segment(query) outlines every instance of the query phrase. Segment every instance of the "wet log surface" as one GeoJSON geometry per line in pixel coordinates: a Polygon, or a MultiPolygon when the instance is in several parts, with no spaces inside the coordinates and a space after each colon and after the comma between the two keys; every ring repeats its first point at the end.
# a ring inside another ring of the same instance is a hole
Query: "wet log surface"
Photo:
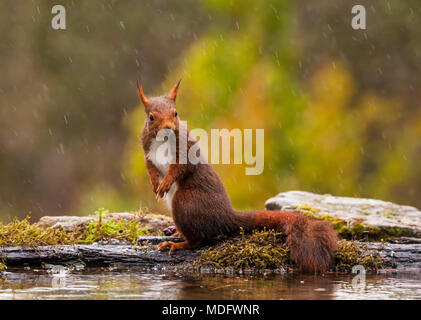
{"type": "MultiPolygon", "coordinates": [[[[89,245],[74,245],[40,246],[35,248],[27,247],[8,247],[0,248],[0,256],[6,258],[6,264],[12,266],[39,265],[43,263],[56,264],[69,264],[78,262],[82,262],[88,265],[107,265],[119,263],[135,264],[139,266],[153,267],[159,265],[176,265],[184,262],[189,263],[196,259],[199,255],[198,251],[186,250],[182,250],[176,251],[170,256],[167,251],[162,252],[157,250],[155,246],[143,247],[126,244],[93,244],[89,245]]],[[[383,257],[387,268],[420,270],[421,266],[421,243],[405,244],[388,243],[386,244],[380,243],[364,242],[368,250],[375,250],[383,257]]],[[[141,237],[138,242],[147,241],[152,244],[156,244],[163,241],[179,241],[183,240],[179,238],[163,237],[141,237]]]]}
{"type": "Polygon", "coordinates": [[[408,244],[394,243],[389,243],[367,242],[369,243],[364,243],[367,247],[368,251],[369,250],[377,251],[383,259],[385,267],[398,268],[396,269],[405,268],[411,268],[418,269],[418,272],[421,272],[421,244],[419,243],[408,244]]]}
{"type": "MultiPolygon", "coordinates": [[[[56,264],[68,264],[78,262],[82,262],[88,265],[106,265],[118,263],[125,263],[136,264],[140,266],[154,266],[160,264],[175,264],[192,261],[198,256],[197,252],[184,250],[176,252],[170,256],[167,251],[158,251],[155,246],[147,248],[135,246],[127,244],[91,244],[89,245],[66,245],[29,247],[6,247],[0,249],[0,256],[6,258],[6,264],[11,266],[26,265],[39,265],[43,263],[56,264]]],[[[150,237],[151,243],[157,243],[170,240],[180,241],[178,238],[164,237],[150,237]],[[162,239],[160,242],[158,238],[162,239]]]]}

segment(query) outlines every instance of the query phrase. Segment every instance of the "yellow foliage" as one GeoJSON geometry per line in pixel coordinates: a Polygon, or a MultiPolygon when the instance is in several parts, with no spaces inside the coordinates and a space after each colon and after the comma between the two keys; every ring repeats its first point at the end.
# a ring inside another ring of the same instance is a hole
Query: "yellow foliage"
{"type": "MultiPolygon", "coordinates": [[[[233,6],[224,1],[209,0],[210,7],[238,19],[238,29],[221,32],[213,28],[185,51],[163,84],[163,88],[169,88],[183,75],[183,79],[176,102],[180,119],[187,120],[190,129],[199,127],[208,131],[212,128],[264,129],[265,139],[265,168],[262,174],[257,176],[244,175],[247,165],[220,165],[214,166],[226,186],[235,207],[241,209],[262,208],[267,198],[283,191],[295,189],[338,195],[375,197],[404,202],[416,191],[413,187],[421,177],[420,155],[421,127],[421,113],[408,114],[398,98],[382,98],[371,92],[362,91],[348,66],[337,61],[330,61],[315,67],[311,76],[300,81],[297,73],[291,69],[292,56],[298,56],[296,49],[288,40],[291,36],[291,1],[272,1],[271,6],[257,2],[245,2],[241,5],[233,6]]],[[[139,137],[144,117],[143,106],[139,106],[127,118],[126,124],[131,136],[126,151],[124,176],[132,183],[133,193],[155,208],[155,201],[146,175],[139,137]]]]}

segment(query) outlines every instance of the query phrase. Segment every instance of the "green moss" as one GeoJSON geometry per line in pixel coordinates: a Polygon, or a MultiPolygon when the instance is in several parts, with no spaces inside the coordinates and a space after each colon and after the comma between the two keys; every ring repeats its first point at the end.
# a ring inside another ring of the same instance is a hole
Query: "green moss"
{"type": "MultiPolygon", "coordinates": [[[[281,233],[271,230],[264,230],[262,231],[254,231],[250,234],[241,233],[238,237],[229,239],[217,245],[202,251],[199,259],[194,262],[194,265],[200,267],[212,267],[220,269],[229,267],[235,270],[246,269],[281,269],[292,265],[289,256],[289,249],[285,241],[285,236],[281,233]]],[[[333,270],[339,272],[350,272],[353,266],[358,265],[363,265],[367,271],[376,270],[382,266],[382,260],[376,252],[368,252],[364,245],[357,245],[355,242],[344,240],[338,241],[338,248],[335,254],[335,266],[333,270]]]]}
{"type": "Polygon", "coordinates": [[[368,252],[365,246],[359,246],[354,242],[350,241],[342,240],[338,242],[338,248],[335,255],[335,270],[339,272],[350,272],[353,266],[358,265],[362,265],[368,271],[372,270],[376,270],[382,266],[383,262],[381,258],[377,252],[368,252]]]}
{"type": "Polygon", "coordinates": [[[365,231],[368,231],[366,227],[361,223],[358,222],[353,224],[352,226],[350,225],[343,219],[326,215],[321,215],[317,214],[320,210],[316,208],[312,208],[311,206],[307,205],[302,205],[297,207],[300,211],[302,213],[308,216],[313,218],[331,222],[335,230],[337,231],[341,238],[349,239],[361,237],[365,231]]]}
{"type": "Polygon", "coordinates": [[[4,258],[0,256],[0,284],[5,281],[6,281],[6,278],[3,273],[7,270],[7,267],[5,263],[5,258],[4,258]]]}
{"type": "MultiPolygon", "coordinates": [[[[326,221],[331,222],[334,228],[338,233],[341,238],[351,240],[356,240],[364,238],[366,233],[368,239],[375,241],[386,240],[392,237],[407,236],[414,236],[412,231],[406,229],[397,227],[385,228],[379,228],[381,227],[367,225],[363,223],[364,219],[356,220],[351,224],[343,219],[326,215],[319,215],[320,210],[307,205],[302,205],[297,207],[300,212],[310,217],[326,221]]],[[[383,212],[382,214],[393,218],[396,214],[389,212],[383,212]]]]}
{"type": "Polygon", "coordinates": [[[361,238],[362,237],[364,232],[366,231],[366,227],[361,223],[354,223],[352,227],[352,231],[351,232],[357,236],[359,238],[361,238]]]}
{"type": "Polygon", "coordinates": [[[5,263],[5,259],[1,257],[0,258],[0,276],[7,268],[7,267],[5,263]]]}
{"type": "Polygon", "coordinates": [[[384,230],[387,235],[398,237],[407,234],[407,232],[404,228],[396,227],[391,227],[389,228],[385,228],[384,230]]]}
{"type": "Polygon", "coordinates": [[[285,263],[289,260],[289,250],[285,242],[285,238],[282,233],[271,230],[265,230],[261,231],[254,231],[250,234],[246,234],[242,231],[240,236],[227,240],[213,247],[201,252],[201,256],[198,260],[194,262],[194,266],[205,266],[218,268],[231,267],[235,269],[274,269],[283,267],[285,263]]]}
{"type": "Polygon", "coordinates": [[[396,219],[397,217],[397,216],[396,212],[386,211],[385,211],[380,214],[388,218],[392,219],[396,219]]]}
{"type": "Polygon", "coordinates": [[[138,221],[134,218],[130,220],[126,220],[122,219],[118,221],[112,219],[107,221],[103,221],[103,217],[106,217],[110,211],[103,209],[105,208],[101,208],[94,212],[99,216],[98,222],[90,222],[85,228],[81,242],[90,243],[101,240],[116,239],[125,240],[134,243],[139,236],[144,236],[149,234],[149,230],[145,227],[138,223],[138,221]]]}
{"type": "Polygon", "coordinates": [[[102,219],[108,215],[108,210],[101,208],[94,212],[99,216],[98,222],[92,222],[72,232],[67,232],[60,227],[53,227],[45,228],[29,222],[29,216],[22,220],[15,219],[10,223],[5,225],[0,222],[0,247],[21,246],[28,246],[33,247],[45,245],[65,245],[81,243],[92,243],[96,241],[112,239],[117,239],[129,241],[134,243],[138,236],[149,235],[149,230],[134,218],[131,220],[117,220],[113,219],[105,221],[102,219]]]}
{"type": "Polygon", "coordinates": [[[319,211],[320,213],[320,209],[316,208],[313,207],[307,204],[304,204],[299,206],[298,205],[297,209],[304,212],[308,213],[310,215],[316,215],[319,211]]]}
{"type": "Polygon", "coordinates": [[[9,246],[28,246],[51,245],[73,244],[79,240],[79,235],[75,233],[69,233],[60,228],[47,228],[45,229],[35,224],[30,224],[29,216],[22,220],[14,219],[11,223],[4,225],[0,222],[0,247],[9,246]]]}

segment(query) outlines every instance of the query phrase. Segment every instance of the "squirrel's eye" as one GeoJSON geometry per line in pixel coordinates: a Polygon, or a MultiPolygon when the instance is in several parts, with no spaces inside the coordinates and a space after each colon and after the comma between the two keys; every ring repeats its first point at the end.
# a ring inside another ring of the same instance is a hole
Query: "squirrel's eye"
{"type": "Polygon", "coordinates": [[[152,122],[154,119],[153,115],[151,114],[150,113],[149,118],[152,122]]]}
{"type": "Polygon", "coordinates": [[[178,115],[177,110],[175,113],[175,117],[179,116],[178,115]]]}

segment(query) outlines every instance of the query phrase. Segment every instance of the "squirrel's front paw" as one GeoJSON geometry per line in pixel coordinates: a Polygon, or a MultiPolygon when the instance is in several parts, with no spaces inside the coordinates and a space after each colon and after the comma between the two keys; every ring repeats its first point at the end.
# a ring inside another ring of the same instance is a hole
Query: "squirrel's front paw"
{"type": "Polygon", "coordinates": [[[156,191],[157,197],[158,197],[162,198],[170,189],[172,185],[172,182],[171,182],[167,179],[164,178],[159,185],[156,191]]]}
{"type": "Polygon", "coordinates": [[[150,182],[152,186],[153,192],[156,193],[160,183],[159,184],[159,180],[158,178],[154,179],[151,176],[150,178],[150,182]]]}
{"type": "Polygon", "coordinates": [[[156,195],[157,193],[157,192],[159,185],[159,181],[158,183],[151,185],[153,186],[152,189],[153,187],[153,191],[156,195]]]}

